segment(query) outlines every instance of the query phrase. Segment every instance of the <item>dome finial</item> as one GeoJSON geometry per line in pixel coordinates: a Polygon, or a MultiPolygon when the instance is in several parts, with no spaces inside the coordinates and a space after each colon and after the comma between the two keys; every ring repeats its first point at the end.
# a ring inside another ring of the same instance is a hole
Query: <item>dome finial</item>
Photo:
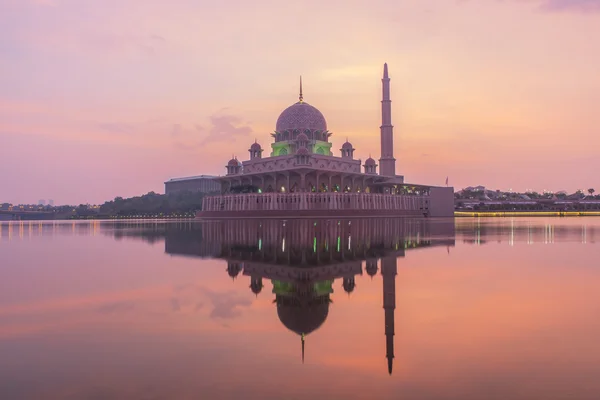
{"type": "Polygon", "coordinates": [[[300,85],[299,98],[299,102],[302,103],[303,101],[302,84],[302,78],[300,75],[300,85]]]}

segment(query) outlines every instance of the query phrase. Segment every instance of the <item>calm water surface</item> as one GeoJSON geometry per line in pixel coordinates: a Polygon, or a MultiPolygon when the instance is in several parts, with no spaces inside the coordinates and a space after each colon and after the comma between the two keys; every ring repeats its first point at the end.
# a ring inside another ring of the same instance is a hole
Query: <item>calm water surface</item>
{"type": "Polygon", "coordinates": [[[524,399],[600,399],[600,218],[505,219],[413,220],[315,220],[145,223],[141,222],[5,222],[0,225],[0,399],[524,399]]]}

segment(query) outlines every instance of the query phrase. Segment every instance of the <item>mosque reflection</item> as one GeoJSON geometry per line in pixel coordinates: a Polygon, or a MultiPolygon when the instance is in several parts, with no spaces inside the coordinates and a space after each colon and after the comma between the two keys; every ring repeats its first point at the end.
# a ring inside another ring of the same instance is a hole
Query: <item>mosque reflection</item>
{"type": "Polygon", "coordinates": [[[400,219],[310,220],[298,219],[294,220],[234,220],[205,222],[200,225],[190,226],[186,235],[180,230],[166,231],[166,253],[194,256],[219,258],[227,262],[226,272],[234,279],[243,276],[248,278],[250,291],[257,294],[264,290],[266,282],[270,282],[278,318],[285,327],[301,338],[302,358],[304,362],[305,337],[320,328],[326,320],[330,310],[335,280],[341,280],[343,289],[350,294],[356,289],[355,276],[363,274],[363,268],[368,275],[373,276],[380,272],[383,282],[383,305],[385,317],[386,356],[390,375],[394,356],[394,315],[396,304],[396,288],[397,260],[410,250],[425,247],[454,245],[454,224],[453,220],[443,221],[400,219]]]}

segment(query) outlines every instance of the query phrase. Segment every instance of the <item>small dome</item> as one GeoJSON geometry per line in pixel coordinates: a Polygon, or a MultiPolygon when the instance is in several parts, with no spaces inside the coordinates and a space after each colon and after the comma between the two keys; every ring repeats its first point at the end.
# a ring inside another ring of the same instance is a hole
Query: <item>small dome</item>
{"type": "Polygon", "coordinates": [[[350,278],[344,278],[343,281],[343,287],[345,291],[346,292],[350,294],[355,289],[355,285],[356,286],[354,277],[350,278]]]}
{"type": "Polygon", "coordinates": [[[301,147],[296,151],[296,155],[308,155],[311,153],[305,147],[301,147]]]}
{"type": "Polygon", "coordinates": [[[263,287],[262,280],[261,278],[252,278],[251,281],[250,287],[253,293],[257,295],[260,293],[263,287]]]}
{"type": "Polygon", "coordinates": [[[304,133],[300,133],[297,137],[296,140],[299,141],[305,141],[305,142],[309,140],[308,136],[304,133]]]}
{"type": "Polygon", "coordinates": [[[229,276],[233,278],[234,278],[240,273],[242,269],[240,265],[237,263],[230,263],[232,262],[228,263],[227,271],[229,276]]]}
{"type": "Polygon", "coordinates": [[[230,160],[227,165],[230,167],[236,167],[240,165],[239,161],[235,158],[234,158],[230,160]]]}
{"type": "Polygon", "coordinates": [[[256,142],[255,142],[251,145],[250,150],[253,151],[260,151],[262,150],[261,145],[256,142]]]}
{"type": "Polygon", "coordinates": [[[374,159],[370,157],[365,161],[365,166],[376,166],[376,163],[374,159]]]}
{"type": "Polygon", "coordinates": [[[372,277],[376,275],[378,270],[377,261],[375,260],[371,261],[367,261],[366,266],[366,271],[368,275],[372,277]]]}
{"type": "Polygon", "coordinates": [[[353,148],[352,144],[350,142],[346,141],[342,146],[343,151],[344,150],[348,150],[346,149],[352,150],[353,148]]]}
{"type": "Polygon", "coordinates": [[[319,110],[305,102],[297,102],[284,110],[280,115],[276,123],[276,132],[282,132],[288,130],[302,130],[306,129],[323,131],[327,131],[327,126],[326,121],[323,115],[319,110]]]}

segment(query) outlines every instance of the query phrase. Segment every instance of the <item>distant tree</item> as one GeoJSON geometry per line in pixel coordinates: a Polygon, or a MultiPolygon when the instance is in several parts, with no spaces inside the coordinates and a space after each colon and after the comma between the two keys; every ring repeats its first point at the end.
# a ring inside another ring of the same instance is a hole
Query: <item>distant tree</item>
{"type": "Polygon", "coordinates": [[[595,194],[595,189],[591,188],[589,188],[588,191],[589,195],[592,196],[593,196],[594,192],[595,194]]]}

